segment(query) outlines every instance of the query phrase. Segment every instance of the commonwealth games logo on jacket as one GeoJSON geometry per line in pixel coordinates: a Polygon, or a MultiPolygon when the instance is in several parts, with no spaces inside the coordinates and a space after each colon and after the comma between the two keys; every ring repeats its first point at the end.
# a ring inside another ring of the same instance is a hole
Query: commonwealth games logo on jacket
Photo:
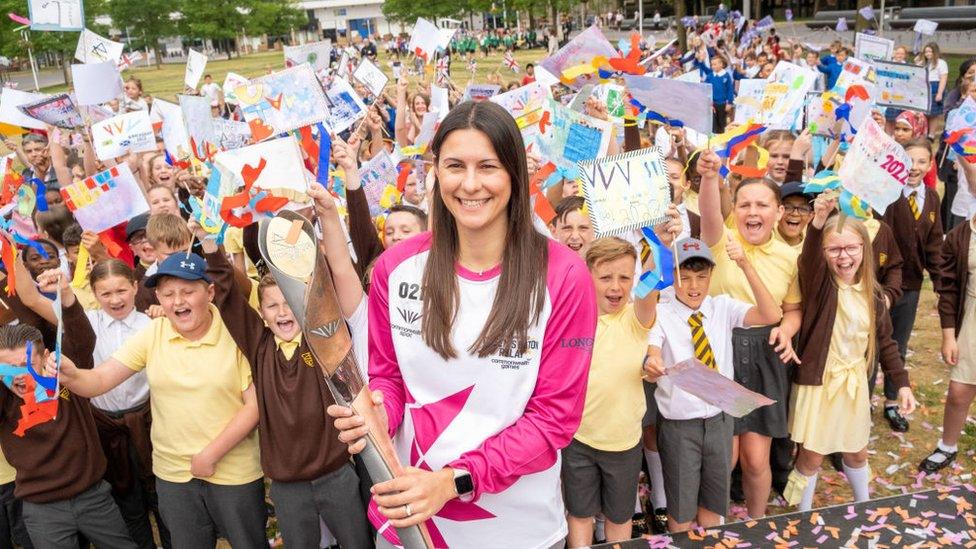
{"type": "Polygon", "coordinates": [[[405,309],[397,307],[397,310],[401,318],[408,324],[414,324],[421,318],[422,314],[418,312],[405,309]]]}

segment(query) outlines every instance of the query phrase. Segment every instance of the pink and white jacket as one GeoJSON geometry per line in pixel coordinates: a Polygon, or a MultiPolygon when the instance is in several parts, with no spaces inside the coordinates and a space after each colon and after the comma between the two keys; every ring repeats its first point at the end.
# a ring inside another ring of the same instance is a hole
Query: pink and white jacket
{"type": "MultiPolygon", "coordinates": [[[[497,291],[500,267],[478,275],[457,265],[460,302],[451,339],[459,357],[446,362],[423,342],[420,331],[422,308],[422,278],[432,239],[426,232],[387,250],[376,262],[369,297],[369,372],[371,389],[382,391],[396,450],[403,464],[434,471],[447,466],[469,471],[475,484],[475,499],[469,504],[454,498],[427,524],[437,547],[499,547],[548,548],[566,536],[567,530],[560,488],[560,450],[569,444],[581,421],[597,315],[595,293],[587,267],[571,249],[549,240],[546,301],[539,321],[528,330],[528,350],[520,355],[513,346],[483,359],[467,351],[484,326],[497,291]]],[[[370,517],[389,540],[398,545],[393,528],[385,528],[374,504],[370,517]]]]}

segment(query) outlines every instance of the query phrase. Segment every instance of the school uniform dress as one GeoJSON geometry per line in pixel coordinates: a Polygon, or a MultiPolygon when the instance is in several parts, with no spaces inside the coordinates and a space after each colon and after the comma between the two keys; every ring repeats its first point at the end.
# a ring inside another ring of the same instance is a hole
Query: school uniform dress
{"type": "MultiPolygon", "coordinates": [[[[394,444],[401,463],[436,471],[446,466],[469,472],[474,483],[473,501],[450,500],[427,524],[434,541],[450,547],[512,547],[545,549],[563,543],[567,530],[560,480],[560,450],[570,443],[581,421],[597,316],[595,295],[589,271],[575,252],[557,242],[548,241],[545,301],[539,320],[528,329],[525,352],[511,344],[484,358],[468,351],[482,329],[497,292],[502,267],[478,273],[456,266],[459,301],[451,339],[459,357],[447,361],[431,350],[421,337],[419,316],[423,306],[420,286],[431,245],[431,233],[423,233],[387,250],[377,261],[370,290],[369,327],[370,388],[382,391],[394,444]]],[[[389,542],[380,536],[378,546],[389,546],[389,542]]]]}
{"type": "MultiPolygon", "coordinates": [[[[674,385],[666,374],[658,380],[655,396],[659,411],[657,422],[657,441],[662,463],[668,514],[678,522],[689,522],[696,516],[699,506],[723,516],[727,514],[729,489],[734,418],[674,385]]],[[[706,297],[697,310],[692,310],[675,298],[658,305],[658,320],[650,334],[649,343],[660,348],[665,368],[697,356],[688,319],[696,312],[702,315],[701,324],[712,351],[717,371],[731,379],[737,366],[729,332],[744,327],[745,316],[753,305],[724,295],[706,297]]]]}
{"type": "MultiPolygon", "coordinates": [[[[797,368],[790,418],[790,433],[793,440],[808,449],[823,455],[835,452],[857,452],[866,447],[870,431],[870,396],[867,389],[867,342],[870,335],[870,321],[868,303],[862,292],[860,283],[846,285],[834,279],[823,257],[823,231],[809,225],[800,260],[800,281],[804,303],[817,305],[804,308],[797,348],[802,366],[797,368]]],[[[876,352],[883,369],[898,389],[908,386],[908,376],[891,335],[891,325],[881,295],[874,295],[876,352]]],[[[870,253],[870,245],[865,245],[865,251],[870,253]]]]}
{"type": "Polygon", "coordinates": [[[372,544],[365,507],[359,495],[359,478],[353,469],[346,445],[338,440],[338,431],[326,413],[327,407],[335,403],[321,370],[300,334],[295,341],[282,341],[266,326],[263,319],[234,287],[236,270],[228,261],[222,250],[204,255],[216,289],[214,302],[221,311],[227,330],[249,362],[256,389],[259,411],[258,437],[262,470],[272,480],[271,495],[285,544],[290,547],[314,547],[320,537],[319,521],[321,516],[342,547],[364,547],[372,544]]]}
{"type": "Polygon", "coordinates": [[[562,452],[562,481],[568,514],[581,518],[594,516],[601,512],[612,522],[623,523],[632,518],[637,488],[635,480],[639,474],[643,455],[641,441],[642,436],[641,421],[646,409],[642,377],[643,360],[647,352],[649,329],[641,325],[635,314],[633,303],[628,303],[615,313],[600,315],[598,319],[592,359],[589,372],[582,420],[572,442],[562,452]]]}
{"type": "Polygon", "coordinates": [[[950,380],[976,386],[976,285],[973,281],[976,274],[976,254],[970,254],[976,244],[976,232],[973,219],[957,226],[947,233],[943,249],[942,268],[940,279],[938,309],[942,329],[954,329],[959,350],[958,363],[951,369],[950,380]]]}
{"type": "Polygon", "coordinates": [[[156,476],[160,510],[164,521],[171,526],[171,536],[175,548],[209,547],[215,543],[218,529],[236,547],[252,548],[266,546],[263,473],[261,468],[256,430],[248,435],[218,461],[213,475],[205,479],[194,478],[190,471],[190,460],[219,435],[244,405],[243,393],[252,383],[250,366],[226,328],[218,309],[211,304],[209,308],[212,318],[209,329],[199,340],[189,341],[177,332],[167,318],[158,318],[131,337],[113,354],[113,358],[135,372],[145,370],[152,397],[150,401],[153,421],[151,431],[153,471],[156,476]]]}
{"type": "MultiPolygon", "coordinates": [[[[13,434],[22,415],[20,408],[24,401],[4,385],[0,385],[0,444],[9,463],[16,469],[14,496],[22,500],[24,521],[34,545],[41,547],[63,547],[77,544],[77,534],[81,532],[98,547],[113,548],[135,548],[118,509],[111,497],[109,484],[103,480],[106,464],[88,399],[62,389],[56,418],[28,429],[22,437],[13,434]]],[[[62,353],[80,368],[91,369],[96,337],[87,322],[82,306],[77,301],[71,306],[63,309],[64,326],[71,327],[62,342],[62,353]]]]}
{"type": "MultiPolygon", "coordinates": [[[[793,365],[784,364],[768,341],[773,326],[734,329],[732,336],[736,383],[775,400],[774,404],[762,407],[736,420],[735,434],[751,432],[774,438],[783,438],[787,436],[788,403],[793,365]]],[[[722,237],[711,249],[715,262],[709,294],[714,297],[725,294],[740,301],[755,305],[755,298],[745,276],[735,262],[729,259],[725,249],[728,238],[738,238],[743,250],[776,302],[784,304],[799,304],[801,300],[797,276],[797,252],[786,243],[773,237],[763,245],[755,246],[743,240],[736,229],[725,228],[722,237]]]]}

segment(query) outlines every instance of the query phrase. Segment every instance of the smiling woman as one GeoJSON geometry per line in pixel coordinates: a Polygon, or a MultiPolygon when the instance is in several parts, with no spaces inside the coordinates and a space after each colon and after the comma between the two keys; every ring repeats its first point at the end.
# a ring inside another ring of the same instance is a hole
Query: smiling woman
{"type": "MultiPolygon", "coordinates": [[[[404,241],[384,253],[376,262],[369,299],[370,376],[374,402],[383,403],[399,459],[408,466],[403,476],[373,487],[381,518],[396,528],[425,522],[435,546],[476,547],[491,539],[494,545],[543,548],[562,545],[567,529],[559,482],[558,451],[568,445],[580,422],[596,319],[596,300],[588,271],[576,253],[536,232],[532,224],[525,151],[516,123],[502,107],[488,103],[462,103],[448,113],[432,142],[436,173],[431,206],[434,230],[404,241]]],[[[353,453],[361,451],[367,429],[353,411],[335,406],[328,409],[353,453]]],[[[379,538],[381,548],[397,540],[379,538]]],[[[384,537],[395,529],[384,528],[384,537]]]]}

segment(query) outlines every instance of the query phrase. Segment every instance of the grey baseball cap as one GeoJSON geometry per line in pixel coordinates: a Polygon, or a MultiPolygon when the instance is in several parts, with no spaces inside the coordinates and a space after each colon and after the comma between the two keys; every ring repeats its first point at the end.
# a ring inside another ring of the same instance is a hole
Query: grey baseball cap
{"type": "Polygon", "coordinates": [[[677,260],[678,266],[693,258],[702,258],[714,265],[715,261],[709,248],[705,243],[698,239],[692,238],[686,238],[676,242],[677,256],[677,260]]]}

